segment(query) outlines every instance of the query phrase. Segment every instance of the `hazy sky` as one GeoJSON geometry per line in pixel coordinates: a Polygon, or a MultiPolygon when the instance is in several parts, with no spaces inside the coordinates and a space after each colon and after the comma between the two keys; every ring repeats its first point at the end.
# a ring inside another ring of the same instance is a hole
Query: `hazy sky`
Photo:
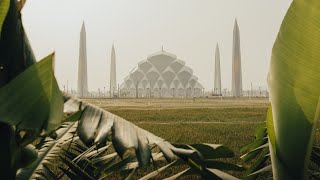
{"type": "Polygon", "coordinates": [[[215,48],[217,41],[220,47],[222,84],[223,88],[231,88],[232,50],[232,35],[235,18],[237,18],[240,30],[242,61],[243,83],[244,89],[249,89],[251,81],[256,89],[259,86],[266,87],[266,79],[272,47],[283,18],[292,0],[29,0],[23,10],[23,22],[31,44],[38,60],[54,51],[56,52],[56,75],[61,88],[69,81],[69,86],[76,90],[77,80],[78,57],[80,29],[83,21],[85,22],[87,34],[88,74],[88,83],[90,91],[105,87],[109,89],[110,60],[112,43],[114,43],[117,57],[117,81],[121,84],[131,69],[135,67],[139,61],[144,60],[149,55],[161,50],[161,46],[164,45],[164,50],[174,54],[186,62],[186,65],[192,68],[195,74],[206,89],[212,89],[214,80],[214,62],[215,48]]]}

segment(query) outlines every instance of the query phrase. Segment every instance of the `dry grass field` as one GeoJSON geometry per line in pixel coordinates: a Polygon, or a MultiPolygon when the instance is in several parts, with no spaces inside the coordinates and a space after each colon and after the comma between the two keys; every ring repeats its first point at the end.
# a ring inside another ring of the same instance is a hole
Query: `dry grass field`
{"type": "MultiPolygon", "coordinates": [[[[227,161],[246,166],[239,157],[241,156],[239,150],[254,139],[254,133],[257,126],[265,121],[267,108],[269,104],[266,98],[247,99],[249,98],[235,99],[231,98],[225,99],[203,98],[193,99],[187,99],[87,99],[86,101],[124,118],[145,129],[173,143],[184,143],[188,144],[197,143],[204,143],[223,144],[234,150],[236,157],[227,161]]],[[[177,171],[182,169],[177,166],[177,171]]],[[[239,178],[240,173],[235,173],[239,178]]]]}

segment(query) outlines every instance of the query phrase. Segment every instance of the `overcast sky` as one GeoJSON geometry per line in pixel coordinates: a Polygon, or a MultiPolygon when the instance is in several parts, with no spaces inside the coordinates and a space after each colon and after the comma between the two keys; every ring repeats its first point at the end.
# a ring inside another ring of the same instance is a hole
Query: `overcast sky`
{"type": "Polygon", "coordinates": [[[223,88],[231,88],[232,50],[232,35],[235,18],[237,17],[240,33],[242,60],[243,84],[244,89],[249,89],[251,81],[255,88],[261,87],[266,88],[266,80],[272,47],[283,18],[292,0],[29,0],[23,10],[23,22],[32,47],[38,60],[54,51],[56,52],[56,75],[61,88],[69,81],[69,88],[77,89],[77,75],[80,31],[83,20],[85,22],[87,34],[88,74],[89,91],[97,91],[98,88],[109,87],[111,47],[114,42],[117,59],[117,81],[121,84],[131,69],[135,67],[139,61],[144,60],[149,55],[161,50],[162,44],[165,51],[175,54],[194,70],[194,73],[207,90],[213,88],[214,74],[214,64],[215,46],[219,42],[221,59],[222,84],[223,88]]]}

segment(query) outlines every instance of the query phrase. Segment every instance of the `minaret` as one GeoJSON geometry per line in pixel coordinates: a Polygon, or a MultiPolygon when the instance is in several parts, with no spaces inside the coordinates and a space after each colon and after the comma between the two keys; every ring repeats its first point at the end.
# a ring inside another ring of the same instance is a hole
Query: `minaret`
{"type": "Polygon", "coordinates": [[[239,97],[241,96],[242,86],[242,78],[241,61],[241,57],[240,40],[240,36],[238,24],[236,19],[235,22],[233,33],[233,45],[232,64],[232,87],[231,92],[233,97],[239,97]]]}
{"type": "Polygon", "coordinates": [[[115,94],[117,94],[117,89],[116,72],[116,58],[114,45],[112,45],[111,58],[110,75],[110,97],[114,97],[115,94]]]}
{"type": "Polygon", "coordinates": [[[88,91],[87,72],[87,61],[86,42],[86,33],[84,21],[83,23],[80,34],[79,56],[78,73],[78,87],[77,91],[78,97],[84,97],[88,96],[88,91]]]}
{"type": "Polygon", "coordinates": [[[222,94],[221,87],[221,78],[220,61],[220,56],[219,47],[218,43],[216,47],[215,58],[215,68],[214,85],[214,94],[216,95],[220,95],[222,94]]]}

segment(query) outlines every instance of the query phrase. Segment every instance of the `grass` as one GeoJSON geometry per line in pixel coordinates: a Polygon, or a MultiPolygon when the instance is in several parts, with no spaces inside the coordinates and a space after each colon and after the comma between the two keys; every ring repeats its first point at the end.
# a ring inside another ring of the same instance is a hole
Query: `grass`
{"type": "Polygon", "coordinates": [[[105,109],[126,119],[132,122],[140,124],[149,122],[150,123],[190,123],[194,122],[201,123],[219,123],[217,122],[238,123],[242,122],[245,123],[250,122],[250,123],[263,121],[266,112],[265,108],[210,108],[205,107],[203,108],[192,108],[188,108],[166,109],[153,110],[155,109],[147,110],[143,109],[137,110],[139,109],[122,109],[120,108],[116,109],[110,108],[105,108],[105,109]]]}
{"type": "MultiPolygon", "coordinates": [[[[241,154],[239,151],[242,147],[253,141],[255,129],[258,125],[264,122],[268,105],[267,99],[258,98],[250,100],[246,98],[240,99],[231,99],[196,99],[195,101],[192,99],[91,99],[86,101],[101,107],[106,110],[126,119],[134,123],[140,127],[149,131],[173,143],[183,143],[187,144],[198,143],[202,143],[223,144],[234,150],[236,157],[226,161],[243,165],[247,167],[250,164],[245,164],[240,158],[241,154]]],[[[185,166],[176,166],[169,174],[179,173],[185,166]]],[[[148,169],[144,169],[145,173],[141,172],[137,173],[139,177],[155,168],[148,169]]],[[[243,173],[236,173],[232,172],[232,174],[241,177],[243,173]]]]}

